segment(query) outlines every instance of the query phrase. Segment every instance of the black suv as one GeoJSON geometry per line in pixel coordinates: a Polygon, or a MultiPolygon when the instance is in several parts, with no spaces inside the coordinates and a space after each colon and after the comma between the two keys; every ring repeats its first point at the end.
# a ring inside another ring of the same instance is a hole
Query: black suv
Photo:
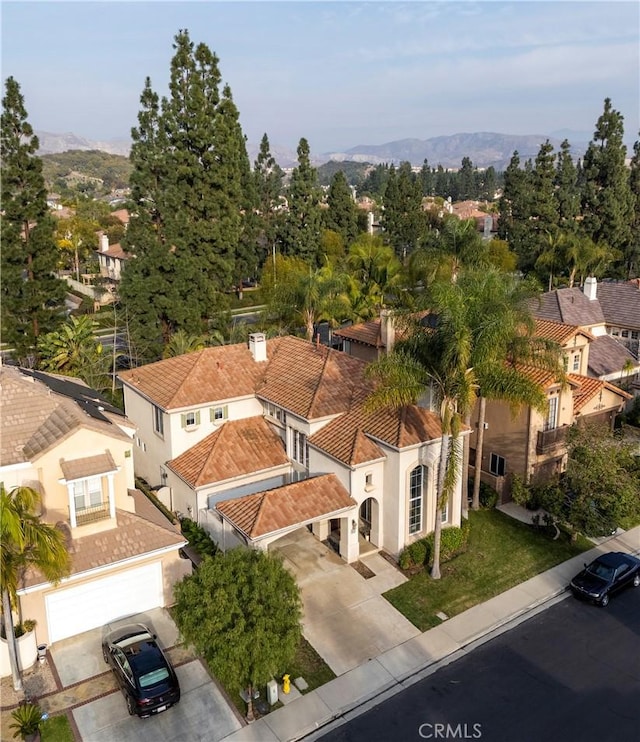
{"type": "Polygon", "coordinates": [[[110,665],[114,672],[125,698],[130,716],[136,714],[140,717],[147,717],[165,710],[180,701],[180,687],[175,671],[157,643],[155,634],[142,624],[129,624],[113,631],[104,638],[102,644],[102,651],[105,662],[110,665]]]}

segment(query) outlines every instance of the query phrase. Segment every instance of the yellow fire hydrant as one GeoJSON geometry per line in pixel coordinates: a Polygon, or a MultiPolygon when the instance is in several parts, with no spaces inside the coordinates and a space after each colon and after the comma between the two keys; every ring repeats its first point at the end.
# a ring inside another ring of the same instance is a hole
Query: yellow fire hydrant
{"type": "Polygon", "coordinates": [[[284,675],[283,676],[283,693],[287,695],[290,691],[290,675],[286,674],[284,675]]]}

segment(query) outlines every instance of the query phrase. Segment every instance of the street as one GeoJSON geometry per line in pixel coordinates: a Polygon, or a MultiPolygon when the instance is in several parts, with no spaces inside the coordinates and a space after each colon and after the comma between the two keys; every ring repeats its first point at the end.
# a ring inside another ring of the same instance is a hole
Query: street
{"type": "Polygon", "coordinates": [[[335,728],[321,739],[330,742],[384,742],[427,739],[480,739],[484,742],[636,742],[640,737],[640,589],[629,589],[612,600],[606,609],[594,607],[570,597],[477,649],[462,659],[440,670],[345,725],[335,728]]]}

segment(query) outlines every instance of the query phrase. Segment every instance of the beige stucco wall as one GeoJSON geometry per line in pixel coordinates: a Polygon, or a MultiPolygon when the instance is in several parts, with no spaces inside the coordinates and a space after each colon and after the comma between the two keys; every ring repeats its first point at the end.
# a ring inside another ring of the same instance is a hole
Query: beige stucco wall
{"type": "Polygon", "coordinates": [[[164,605],[172,605],[174,601],[173,592],[173,587],[176,581],[191,573],[191,562],[186,559],[181,559],[176,551],[157,557],[152,556],[139,561],[131,562],[126,565],[115,565],[111,568],[87,574],[82,577],[76,576],[72,579],[63,580],[57,587],[50,586],[25,594],[19,593],[23,619],[32,619],[37,622],[35,631],[38,644],[49,644],[49,638],[45,606],[45,597],[51,593],[73,587],[77,587],[101,578],[125,572],[129,569],[135,568],[161,561],[162,566],[164,605]]]}

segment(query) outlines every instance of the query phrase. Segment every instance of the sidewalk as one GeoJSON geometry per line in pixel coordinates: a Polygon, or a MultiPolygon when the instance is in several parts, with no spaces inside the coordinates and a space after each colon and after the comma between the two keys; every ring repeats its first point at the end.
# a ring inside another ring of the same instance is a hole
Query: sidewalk
{"type": "Polygon", "coordinates": [[[223,742],[292,742],[308,736],[312,739],[319,738],[343,721],[352,718],[401,691],[487,641],[566,597],[568,583],[583,565],[606,551],[640,552],[640,526],[627,532],[613,536],[591,550],[583,553],[499,595],[460,614],[357,667],[251,724],[226,737],[223,742]]]}

